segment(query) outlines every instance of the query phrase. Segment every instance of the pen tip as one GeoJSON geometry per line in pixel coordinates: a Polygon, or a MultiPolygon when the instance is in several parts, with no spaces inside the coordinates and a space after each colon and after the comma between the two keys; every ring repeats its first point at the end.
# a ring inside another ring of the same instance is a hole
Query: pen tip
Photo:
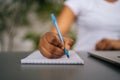
{"type": "Polygon", "coordinates": [[[67,55],[67,58],[69,58],[69,55],[67,55]]]}

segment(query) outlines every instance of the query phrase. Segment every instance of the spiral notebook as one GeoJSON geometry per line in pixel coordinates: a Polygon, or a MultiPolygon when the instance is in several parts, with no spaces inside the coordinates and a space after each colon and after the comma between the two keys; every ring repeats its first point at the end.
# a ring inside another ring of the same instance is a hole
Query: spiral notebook
{"type": "Polygon", "coordinates": [[[21,58],[21,63],[24,64],[84,64],[84,62],[80,57],[79,55],[78,57],[78,54],[71,50],[70,52],[69,50],[69,54],[70,58],[67,58],[66,55],[62,56],[61,58],[55,59],[49,59],[45,57],[41,54],[39,50],[37,50],[35,51],[26,57],[22,59],[21,58]]]}

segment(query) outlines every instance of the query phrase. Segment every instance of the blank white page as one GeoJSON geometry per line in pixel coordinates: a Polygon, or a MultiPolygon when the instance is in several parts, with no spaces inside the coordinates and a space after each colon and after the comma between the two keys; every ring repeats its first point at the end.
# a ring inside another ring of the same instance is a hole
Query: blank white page
{"type": "Polygon", "coordinates": [[[84,64],[84,62],[78,55],[78,53],[77,55],[74,51],[70,50],[72,51],[69,51],[69,54],[70,58],[67,58],[66,55],[62,56],[61,58],[55,59],[49,59],[45,57],[41,54],[39,50],[37,50],[35,51],[29,55],[25,58],[21,59],[21,63],[34,64],[84,64]]]}

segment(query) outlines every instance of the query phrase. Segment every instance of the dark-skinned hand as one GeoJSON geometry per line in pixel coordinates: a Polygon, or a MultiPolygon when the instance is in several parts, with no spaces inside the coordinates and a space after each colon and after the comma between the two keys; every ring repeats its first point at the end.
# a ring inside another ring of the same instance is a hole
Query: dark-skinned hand
{"type": "Polygon", "coordinates": [[[104,39],[102,40],[96,44],[96,50],[120,50],[120,40],[112,40],[108,39],[104,39]]]}
{"type": "Polygon", "coordinates": [[[68,50],[72,47],[73,43],[73,40],[69,38],[64,37],[64,41],[65,45],[63,45],[58,36],[58,35],[52,32],[48,32],[42,36],[39,42],[39,49],[43,56],[47,57],[48,58],[58,58],[64,55],[64,50],[63,52],[64,47],[68,50]]]}

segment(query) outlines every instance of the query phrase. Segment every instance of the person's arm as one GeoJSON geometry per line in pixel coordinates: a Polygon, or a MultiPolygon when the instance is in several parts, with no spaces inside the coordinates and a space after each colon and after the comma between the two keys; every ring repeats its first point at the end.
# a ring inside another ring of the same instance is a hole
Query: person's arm
{"type": "MultiPolygon", "coordinates": [[[[44,56],[48,58],[58,58],[62,56],[63,54],[64,56],[64,50],[63,52],[64,46],[67,50],[70,49],[73,44],[73,40],[69,39],[71,38],[65,38],[64,36],[64,39],[65,45],[63,45],[58,36],[56,30],[54,26],[53,26],[52,30],[49,32],[48,32],[42,36],[39,42],[39,47],[38,47],[40,51],[43,55],[44,56]]],[[[58,24],[60,28],[60,30],[63,36],[68,32],[71,26],[71,25],[73,22],[75,18],[75,16],[72,11],[69,7],[65,6],[60,14],[57,19],[58,24]]]]}
{"type": "MultiPolygon", "coordinates": [[[[69,30],[71,26],[75,19],[75,16],[71,9],[69,7],[65,6],[60,14],[57,19],[58,24],[60,28],[60,30],[63,36],[64,35],[69,31],[69,30]]],[[[57,33],[55,27],[53,26],[51,31],[57,33]]]]}
{"type": "Polygon", "coordinates": [[[120,40],[114,40],[108,39],[104,39],[102,40],[96,44],[96,50],[120,50],[120,40]]]}

